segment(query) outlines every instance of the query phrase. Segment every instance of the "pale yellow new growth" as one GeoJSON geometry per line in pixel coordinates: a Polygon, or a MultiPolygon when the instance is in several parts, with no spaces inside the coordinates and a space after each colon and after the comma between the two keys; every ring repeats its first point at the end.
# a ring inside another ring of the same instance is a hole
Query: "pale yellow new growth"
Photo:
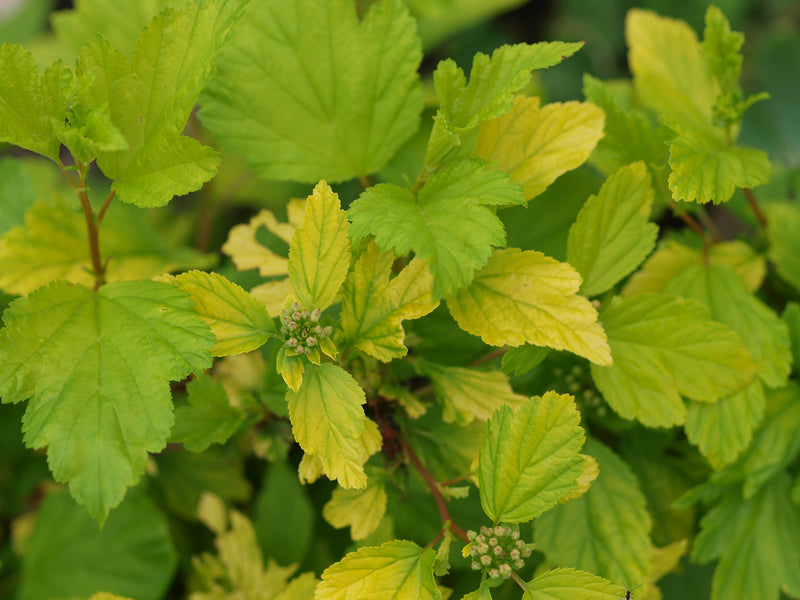
{"type": "Polygon", "coordinates": [[[608,366],[613,363],[605,332],[597,321],[598,315],[589,300],[577,294],[581,284],[581,276],[568,264],[559,262],[538,252],[511,248],[495,251],[488,263],[476,276],[471,285],[446,299],[450,312],[463,330],[481,337],[487,344],[498,346],[517,346],[527,343],[573,352],[599,365],[608,366]]]}
{"type": "Polygon", "coordinates": [[[288,259],[273,252],[258,242],[256,238],[256,233],[260,227],[264,227],[287,244],[291,242],[293,234],[298,227],[302,226],[305,201],[292,199],[287,207],[289,223],[279,222],[271,211],[265,209],[260,212],[247,223],[235,226],[230,231],[226,243],[222,246],[222,250],[231,257],[238,271],[257,268],[262,276],[274,276],[288,273],[288,259]]]}
{"type": "Polygon", "coordinates": [[[288,277],[287,278],[274,281],[270,281],[256,286],[251,289],[251,295],[262,303],[271,317],[279,317],[282,311],[287,297],[292,294],[292,284],[288,277]]]}
{"type": "Polygon", "coordinates": [[[304,225],[295,231],[290,246],[288,268],[291,282],[298,302],[305,307],[325,309],[333,303],[350,267],[351,250],[347,231],[348,225],[346,213],[342,210],[338,196],[331,189],[325,181],[321,181],[307,199],[304,225]]]}
{"type": "Polygon", "coordinates": [[[331,499],[323,506],[323,516],[334,528],[342,528],[350,526],[352,540],[361,540],[365,538],[377,528],[386,511],[387,499],[384,480],[373,472],[368,472],[367,485],[364,489],[348,489],[336,488],[333,492],[331,499]]]}
{"type": "Polygon", "coordinates": [[[434,310],[439,303],[432,298],[433,278],[424,261],[418,258],[413,259],[394,279],[390,278],[394,254],[390,252],[381,252],[375,243],[371,242],[367,249],[359,258],[345,286],[341,317],[345,345],[351,343],[360,350],[384,362],[404,356],[407,352],[404,342],[405,333],[402,326],[402,320],[419,318],[434,310]]]}
{"type": "Polygon", "coordinates": [[[605,118],[604,112],[594,104],[580,102],[552,103],[540,108],[539,97],[518,96],[511,111],[500,117],[483,123],[480,128],[476,148],[477,155],[497,163],[501,170],[522,186],[526,200],[530,200],[541,193],[562,174],[579,166],[587,160],[603,134],[605,118]]]}

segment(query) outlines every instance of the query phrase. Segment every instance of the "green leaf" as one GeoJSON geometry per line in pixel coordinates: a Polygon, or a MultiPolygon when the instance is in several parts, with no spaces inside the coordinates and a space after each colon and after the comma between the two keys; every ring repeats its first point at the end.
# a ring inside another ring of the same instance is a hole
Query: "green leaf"
{"type": "Polygon", "coordinates": [[[317,457],[322,461],[324,470],[332,479],[336,479],[343,488],[364,488],[366,483],[359,443],[366,419],[361,405],[366,401],[364,392],[353,377],[337,365],[330,363],[315,364],[307,363],[302,383],[297,391],[288,390],[286,396],[294,436],[304,451],[317,457]]]}
{"type": "Polygon", "coordinates": [[[796,375],[800,370],[800,305],[796,302],[788,302],[782,315],[782,319],[788,326],[791,343],[792,357],[792,369],[796,375]]]}
{"type": "Polygon", "coordinates": [[[620,589],[624,597],[625,591],[619,586],[588,572],[565,568],[559,568],[546,571],[525,584],[525,591],[523,595],[523,600],[620,600],[620,589]]]}
{"type": "Polygon", "coordinates": [[[772,171],[771,163],[766,153],[761,150],[728,144],[716,135],[702,131],[682,130],[670,145],[669,163],[672,170],[669,176],[669,187],[674,199],[679,200],[705,203],[712,201],[716,204],[727,202],[732,196],[736,188],[749,188],[768,182],[772,171]]]}
{"type": "Polygon", "coordinates": [[[187,384],[188,405],[175,409],[175,425],[172,431],[172,440],[183,443],[187,450],[194,452],[203,452],[212,444],[224,444],[233,434],[245,417],[240,409],[231,405],[223,385],[206,374],[201,374],[187,384]]]}
{"type": "Polygon", "coordinates": [[[212,356],[223,356],[248,352],[261,347],[272,335],[277,336],[277,330],[274,322],[262,304],[242,288],[217,273],[208,273],[200,271],[191,271],[163,280],[174,285],[191,296],[197,312],[208,325],[216,337],[217,343],[211,351],[212,356]]]}
{"type": "Polygon", "coordinates": [[[769,225],[767,232],[769,243],[769,257],[775,264],[779,275],[797,289],[800,289],[800,236],[796,235],[800,227],[800,211],[790,204],[772,203],[765,207],[769,225]]]}
{"type": "Polygon", "coordinates": [[[203,97],[201,118],[225,147],[246,157],[250,168],[263,178],[312,182],[324,179],[336,182],[371,173],[381,168],[416,131],[423,106],[423,95],[417,71],[422,55],[415,24],[401,0],[384,0],[374,3],[360,22],[354,0],[313,1],[289,0],[277,3],[254,2],[234,39],[219,58],[219,73],[203,97]]]}
{"type": "Polygon", "coordinates": [[[300,484],[296,470],[283,461],[271,463],[264,477],[261,489],[255,501],[255,515],[253,525],[261,548],[265,555],[273,558],[281,564],[288,565],[302,561],[306,556],[312,545],[316,513],[305,487],[300,484]]]}
{"type": "Polygon", "coordinates": [[[10,304],[4,315],[5,327],[0,333],[0,392],[5,403],[30,399],[24,420],[25,444],[33,448],[48,447],[48,462],[56,481],[69,482],[72,495],[99,521],[104,521],[110,509],[120,502],[126,490],[144,474],[148,453],[164,448],[174,419],[168,383],[211,366],[209,351],[215,340],[206,325],[194,312],[189,295],[166,284],[149,281],[110,283],[96,291],[58,281],[10,304]]]}
{"type": "Polygon", "coordinates": [[[215,57],[244,11],[245,0],[204,0],[187,4],[178,11],[168,9],[160,13],[139,36],[131,62],[101,37],[94,38],[82,51],[77,64],[77,77],[86,87],[83,92],[88,100],[99,106],[108,105],[112,123],[130,144],[129,150],[100,153],[97,162],[104,174],[114,181],[113,188],[124,201],[145,207],[163,206],[175,195],[182,195],[198,189],[215,174],[220,158],[215,150],[181,134],[199,94],[211,77],[215,57]]]}
{"type": "Polygon", "coordinates": [[[727,265],[718,264],[714,265],[688,267],[665,286],[665,293],[674,294],[698,300],[709,308],[714,319],[727,325],[737,333],[755,361],[758,375],[767,386],[773,388],[785,385],[790,371],[792,359],[788,328],[776,313],[748,290],[743,280],[727,265]]]}
{"type": "Polygon", "coordinates": [[[385,488],[385,472],[374,468],[368,468],[367,473],[367,486],[362,489],[344,489],[338,486],[333,492],[331,498],[323,507],[322,515],[328,523],[338,529],[349,526],[351,530],[351,537],[354,541],[364,539],[377,528],[386,513],[387,503],[387,496],[385,488]]]}
{"type": "Polygon", "coordinates": [[[644,103],[666,117],[669,123],[676,123],[699,131],[709,130],[712,117],[712,109],[716,99],[717,87],[701,51],[695,32],[685,22],[660,16],[652,12],[639,9],[632,9],[627,13],[625,34],[629,49],[628,60],[632,72],[637,93],[644,103]]]}
{"type": "Polygon", "coordinates": [[[619,170],[607,179],[597,196],[591,196],[581,210],[576,221],[570,229],[567,250],[567,260],[582,276],[581,292],[586,295],[596,295],[606,291],[635,269],[653,249],[659,228],[649,220],[654,195],[650,178],[644,163],[637,162],[619,170]]]}
{"type": "Polygon", "coordinates": [[[713,577],[711,599],[716,600],[731,598],[778,598],[780,588],[787,586],[795,590],[800,588],[800,573],[796,567],[800,557],[800,515],[790,499],[790,481],[786,475],[781,474],[774,478],[753,497],[745,500],[737,494],[728,494],[722,502],[703,517],[693,551],[693,560],[703,563],[719,558],[713,577]]]}
{"type": "MultiPolygon", "coordinates": [[[[89,286],[94,282],[89,254],[85,217],[62,203],[51,205],[40,201],[32,205],[26,216],[25,225],[13,228],[0,239],[0,288],[9,293],[25,295],[41,286],[60,279],[89,286]]],[[[106,281],[119,281],[145,279],[167,272],[186,268],[210,266],[214,258],[186,248],[170,247],[147,219],[142,211],[134,207],[119,205],[109,210],[103,222],[100,244],[101,257],[107,258],[106,281]]]]}
{"type": "Polygon", "coordinates": [[[426,262],[434,277],[434,298],[439,298],[469,284],[476,270],[485,265],[493,246],[505,245],[505,233],[501,222],[487,205],[501,205],[516,202],[515,198],[521,198],[520,188],[500,172],[486,169],[477,161],[467,160],[454,163],[449,167],[430,176],[417,198],[407,189],[391,184],[381,184],[369,188],[351,205],[349,212],[352,223],[350,230],[352,239],[358,240],[370,234],[374,235],[377,244],[384,252],[393,249],[402,256],[412,251],[426,262]]]}
{"type": "Polygon", "coordinates": [[[50,600],[54,598],[77,597],[85,598],[101,590],[141,600],[160,600],[167,592],[177,566],[177,557],[166,519],[141,490],[132,490],[122,505],[110,516],[102,529],[64,492],[57,492],[46,497],[38,511],[33,532],[26,542],[26,549],[22,557],[22,569],[19,597],[31,600],[50,600]]]}
{"type": "Polygon", "coordinates": [[[600,474],[585,494],[544,514],[536,523],[536,543],[546,552],[550,563],[582,569],[614,581],[643,582],[647,580],[650,569],[650,538],[651,519],[647,512],[645,499],[639,489],[637,480],[626,464],[603,444],[589,438],[584,449],[586,453],[596,458],[600,467],[600,474]]]}
{"type": "Polygon", "coordinates": [[[433,575],[433,565],[436,553],[431,549],[424,549],[409,541],[394,540],[377,547],[365,547],[348,554],[340,561],[327,568],[322,574],[322,581],[317,587],[315,600],[344,600],[363,597],[368,593],[371,600],[441,600],[441,595],[436,585],[433,575]]]}
{"type": "Polygon", "coordinates": [[[446,299],[448,308],[460,327],[491,345],[499,346],[506,345],[517,346],[527,343],[573,352],[599,364],[611,365],[611,357],[605,333],[598,323],[596,310],[586,298],[577,294],[581,281],[580,275],[569,264],[561,263],[538,252],[510,248],[495,251],[488,263],[475,277],[470,286],[446,299]]]}
{"type": "Polygon", "coordinates": [[[503,371],[510,375],[518,375],[526,373],[534,368],[543,362],[551,352],[550,348],[527,344],[517,347],[511,348],[503,355],[502,364],[503,371]]]}
{"type": "Polygon", "coordinates": [[[433,279],[423,260],[418,258],[413,260],[396,276],[390,280],[394,258],[392,253],[380,252],[376,244],[370,243],[365,252],[359,257],[344,286],[344,294],[340,316],[344,346],[353,345],[363,352],[384,362],[405,356],[407,349],[404,343],[405,333],[402,324],[402,320],[420,318],[435,309],[438,304],[432,297],[433,279]]]}
{"type": "Polygon", "coordinates": [[[348,225],[346,213],[341,210],[339,198],[323,180],[315,188],[307,200],[304,220],[302,226],[295,230],[290,245],[288,263],[289,276],[296,297],[300,304],[309,309],[318,308],[323,310],[333,303],[346,276],[350,265],[351,250],[347,233],[348,225]]]}
{"type": "Polygon", "coordinates": [[[604,83],[588,74],[583,75],[583,92],[586,98],[604,111],[606,118],[603,138],[599,141],[590,161],[600,167],[605,173],[610,174],[631,163],[642,160],[651,168],[662,168],[665,159],[666,143],[664,127],[654,128],[645,113],[633,104],[632,91],[629,87],[621,88],[619,84],[604,83]]]}
{"type": "Polygon", "coordinates": [[[708,309],[695,300],[659,294],[644,294],[626,299],[615,298],[600,314],[605,327],[614,362],[610,368],[591,364],[592,375],[595,383],[613,410],[626,419],[636,419],[648,426],[669,426],[685,423],[686,408],[681,396],[703,402],[712,402],[742,389],[752,381],[756,371],[754,362],[736,333],[726,326],[711,319],[708,309]]]}
{"type": "Polygon", "coordinates": [[[537,518],[554,506],[578,487],[577,479],[583,474],[584,460],[579,452],[585,441],[585,434],[580,425],[580,416],[572,396],[548,392],[543,395],[530,398],[515,411],[509,406],[499,407],[486,425],[479,460],[478,472],[481,504],[485,513],[493,522],[521,523],[537,518]]]}
{"type": "Polygon", "coordinates": [[[21,160],[7,156],[0,159],[0,196],[3,200],[3,209],[0,213],[0,237],[13,228],[24,224],[26,214],[36,199],[33,183],[21,160]]]}
{"type": "Polygon", "coordinates": [[[576,168],[586,161],[603,133],[604,116],[602,111],[592,104],[575,102],[551,103],[540,108],[540,99],[536,97],[517,96],[511,110],[498,118],[487,121],[481,125],[476,144],[476,152],[479,156],[495,162],[501,170],[522,186],[526,201],[540,195],[553,181],[566,172],[576,168]]]}
{"type": "Polygon", "coordinates": [[[691,248],[669,239],[662,242],[657,249],[644,264],[640,270],[633,274],[623,290],[623,295],[627,297],[650,292],[663,292],[671,280],[691,267],[707,265],[728,265],[743,279],[749,292],[755,292],[760,288],[766,272],[766,259],[761,255],[757,254],[751,246],[739,240],[718,243],[709,247],[707,252],[700,248],[691,248]]]}
{"type": "Polygon", "coordinates": [[[443,407],[443,420],[448,423],[468,424],[475,418],[484,421],[490,417],[496,409],[506,404],[517,407],[524,401],[524,397],[513,391],[506,375],[500,371],[484,371],[468,368],[443,366],[418,358],[417,363],[419,370],[431,380],[437,400],[443,407]]]}
{"type": "Polygon", "coordinates": [[[718,469],[732,462],[750,442],[753,436],[753,432],[763,416],[765,403],[764,390],[760,380],[756,380],[744,389],[729,396],[724,397],[714,403],[689,401],[685,427],[687,436],[692,443],[696,445],[714,468],[718,469]]]}
{"type": "Polygon", "coordinates": [[[62,125],[67,114],[67,109],[75,88],[75,77],[60,61],[52,65],[39,77],[36,63],[32,54],[19,44],[4,43],[0,47],[0,142],[8,142],[58,161],[60,144],[55,133],[62,125]]]}

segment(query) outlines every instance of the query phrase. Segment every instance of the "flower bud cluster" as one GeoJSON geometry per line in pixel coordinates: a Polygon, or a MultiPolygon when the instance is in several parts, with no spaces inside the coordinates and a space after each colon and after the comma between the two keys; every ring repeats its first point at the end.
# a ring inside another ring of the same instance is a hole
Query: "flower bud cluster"
{"type": "Polygon", "coordinates": [[[333,327],[319,325],[321,314],[320,308],[316,308],[310,311],[296,303],[282,311],[280,331],[284,338],[284,344],[285,348],[295,354],[307,354],[313,348],[318,346],[323,339],[329,337],[333,332],[333,327]]]}
{"type": "Polygon", "coordinates": [[[479,533],[471,530],[466,533],[471,543],[469,552],[472,559],[471,566],[472,570],[487,570],[489,577],[493,579],[508,579],[514,571],[524,567],[524,559],[530,556],[531,550],[519,536],[518,530],[503,526],[488,527],[482,526],[479,533]]]}

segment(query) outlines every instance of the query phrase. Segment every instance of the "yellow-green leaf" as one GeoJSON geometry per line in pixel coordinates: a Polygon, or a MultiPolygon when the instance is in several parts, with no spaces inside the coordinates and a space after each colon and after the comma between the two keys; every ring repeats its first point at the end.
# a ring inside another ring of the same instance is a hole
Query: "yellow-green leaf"
{"type": "Polygon", "coordinates": [[[331,498],[323,507],[323,516],[335,529],[350,526],[352,540],[361,540],[365,538],[377,528],[386,511],[387,499],[383,474],[380,470],[373,468],[367,468],[367,486],[362,489],[344,489],[337,487],[333,492],[331,498]]]}
{"type": "Polygon", "coordinates": [[[625,596],[626,590],[594,574],[570,568],[557,568],[545,572],[525,584],[525,592],[522,600],[619,600],[625,596]]]}
{"type": "Polygon", "coordinates": [[[174,277],[170,277],[168,281],[191,295],[196,311],[210,327],[216,338],[217,342],[211,352],[213,356],[223,356],[242,353],[257,349],[264,344],[271,335],[277,335],[275,324],[263,306],[253,297],[241,287],[218,274],[199,271],[191,271],[174,277]]]}
{"type": "Polygon", "coordinates": [[[591,103],[572,102],[548,104],[540,108],[540,99],[536,97],[517,96],[511,111],[500,117],[481,124],[476,149],[478,155],[494,162],[515,181],[522,186],[527,201],[536,197],[563,173],[576,168],[586,161],[603,134],[604,112],[591,103]]]}
{"type": "Polygon", "coordinates": [[[449,310],[462,329],[479,337],[488,344],[517,346],[527,343],[569,351],[584,357],[597,364],[610,366],[612,359],[605,333],[597,321],[597,312],[586,298],[577,294],[581,284],[581,277],[569,264],[561,263],[538,252],[510,249],[496,250],[485,267],[477,273],[471,285],[446,299],[449,310]]]}
{"type": "Polygon", "coordinates": [[[294,437],[305,451],[317,457],[322,461],[323,469],[332,479],[336,479],[342,487],[351,488],[355,487],[362,488],[366,486],[366,476],[363,469],[359,444],[366,418],[361,405],[365,403],[365,394],[355,379],[340,367],[331,363],[314,364],[309,362],[305,367],[302,383],[296,392],[290,389],[286,395],[294,437]]]}
{"type": "Polygon", "coordinates": [[[670,281],[690,267],[708,265],[727,265],[733,268],[744,281],[749,291],[754,292],[760,287],[766,272],[766,261],[763,255],[758,254],[747,243],[737,240],[715,244],[708,249],[707,258],[702,249],[688,247],[674,240],[665,240],[644,264],[640,270],[631,277],[623,290],[623,296],[628,297],[651,292],[662,293],[670,281]]]}
{"type": "Polygon", "coordinates": [[[526,522],[536,518],[554,506],[578,487],[578,480],[584,473],[585,459],[579,452],[585,441],[585,434],[580,425],[580,416],[572,396],[548,392],[541,397],[537,396],[529,399],[515,413],[509,405],[499,408],[487,424],[480,453],[478,472],[481,502],[484,512],[495,522],[526,522]]]}
{"type": "Polygon", "coordinates": [[[793,204],[774,204],[767,205],[766,210],[769,222],[767,233],[769,241],[769,257],[774,262],[779,275],[796,288],[800,290],[800,236],[798,236],[798,228],[800,228],[800,212],[793,204]]]}
{"type": "Polygon", "coordinates": [[[294,232],[289,251],[288,271],[297,300],[305,307],[325,309],[333,303],[349,269],[351,250],[347,231],[348,225],[346,213],[342,211],[338,196],[325,182],[321,180],[307,200],[303,225],[294,232]]]}
{"type": "Polygon", "coordinates": [[[357,261],[344,286],[344,295],[340,317],[343,333],[343,345],[353,345],[360,350],[384,362],[404,356],[407,352],[404,342],[405,333],[402,324],[403,319],[415,319],[430,313],[439,303],[432,298],[433,277],[422,259],[415,258],[395,277],[390,280],[394,255],[390,252],[381,252],[375,243],[371,243],[357,261]]]}
{"type": "Polygon", "coordinates": [[[500,371],[487,371],[458,367],[442,366],[420,358],[417,363],[420,370],[431,379],[437,400],[443,405],[443,420],[448,423],[468,424],[475,418],[486,421],[496,409],[506,404],[517,408],[526,398],[516,393],[511,388],[507,375],[500,371]]]}
{"type": "Polygon", "coordinates": [[[394,540],[377,547],[366,547],[347,555],[340,561],[327,568],[322,574],[322,582],[317,586],[315,600],[352,600],[359,599],[380,600],[441,600],[441,594],[436,586],[433,574],[433,565],[436,553],[431,549],[424,549],[409,541],[394,540]]]}

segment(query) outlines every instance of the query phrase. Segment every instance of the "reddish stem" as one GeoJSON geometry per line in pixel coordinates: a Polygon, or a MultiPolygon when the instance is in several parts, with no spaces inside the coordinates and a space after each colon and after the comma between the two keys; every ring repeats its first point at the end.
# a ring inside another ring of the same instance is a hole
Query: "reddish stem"
{"type": "Polygon", "coordinates": [[[750,188],[743,188],[743,192],[746,198],[751,209],[754,213],[758,221],[762,228],[767,228],[767,220],[766,216],[762,210],[750,188]]]}
{"type": "Polygon", "coordinates": [[[108,195],[103,204],[97,216],[96,223],[97,221],[98,226],[102,221],[109,207],[111,202],[115,195],[115,191],[111,190],[108,195]]]}

